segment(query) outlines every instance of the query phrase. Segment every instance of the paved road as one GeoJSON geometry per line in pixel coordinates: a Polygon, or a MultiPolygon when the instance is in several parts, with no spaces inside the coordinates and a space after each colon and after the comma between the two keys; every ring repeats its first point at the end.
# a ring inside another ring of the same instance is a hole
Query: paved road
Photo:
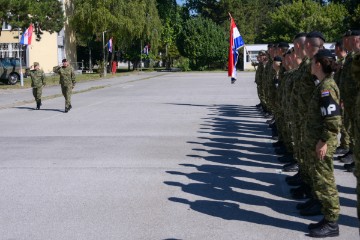
{"type": "MultiPolygon", "coordinates": [[[[60,97],[45,100],[41,111],[33,111],[34,103],[20,103],[32,99],[30,90],[0,91],[0,124],[0,240],[32,240],[167,239],[310,239],[305,235],[308,223],[318,221],[320,217],[300,217],[295,208],[296,202],[289,197],[289,188],[284,181],[286,174],[282,172],[271,147],[270,131],[266,126],[265,121],[253,106],[258,103],[253,73],[241,73],[236,84],[232,86],[224,73],[151,73],[79,84],[76,89],[85,91],[73,96],[73,109],[67,114],[63,113],[64,99],[60,97]]],[[[331,239],[359,239],[358,224],[356,216],[355,179],[353,175],[343,171],[340,164],[336,162],[336,178],[341,196],[341,237],[331,239]]],[[[44,93],[50,96],[60,93],[59,87],[45,88],[44,93]]]]}

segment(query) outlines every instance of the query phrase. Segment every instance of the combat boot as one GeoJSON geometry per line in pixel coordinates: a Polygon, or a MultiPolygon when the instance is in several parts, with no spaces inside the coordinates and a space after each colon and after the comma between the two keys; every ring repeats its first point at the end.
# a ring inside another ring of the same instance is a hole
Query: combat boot
{"type": "Polygon", "coordinates": [[[65,106],[65,111],[63,112],[68,113],[69,109],[66,107],[65,106]]]}
{"type": "Polygon", "coordinates": [[[340,161],[346,164],[350,164],[350,163],[354,162],[353,154],[348,154],[348,155],[342,158],[340,158],[340,161]]]}
{"type": "Polygon", "coordinates": [[[300,186],[305,183],[303,182],[301,177],[299,173],[295,174],[293,177],[289,177],[285,179],[288,185],[291,186],[300,186]]]}
{"type": "Polygon", "coordinates": [[[338,147],[336,150],[335,154],[338,155],[344,155],[348,153],[349,151],[349,149],[347,148],[338,147]]]}
{"type": "Polygon", "coordinates": [[[345,164],[344,163],[344,168],[349,172],[354,172],[355,168],[355,162],[351,162],[353,163],[345,164]]]}
{"type": "Polygon", "coordinates": [[[295,158],[294,160],[293,154],[288,154],[277,158],[279,162],[284,163],[296,162],[295,158]]]}
{"type": "Polygon", "coordinates": [[[305,216],[315,216],[320,215],[322,214],[321,210],[322,206],[320,202],[318,201],[313,201],[315,202],[308,207],[301,210],[300,211],[300,215],[305,216]]]}
{"type": "Polygon", "coordinates": [[[272,146],[275,147],[280,147],[284,146],[284,143],[282,141],[279,141],[272,143],[272,146]]]}
{"type": "MultiPolygon", "coordinates": [[[[339,236],[339,227],[337,222],[335,221],[329,221],[325,219],[324,219],[319,222],[319,223],[312,225],[309,234],[309,236],[312,237],[320,238],[331,237],[339,236]]],[[[310,224],[309,227],[310,229],[310,224]]]]}
{"type": "Polygon", "coordinates": [[[294,161],[284,165],[283,167],[283,171],[286,172],[297,172],[299,171],[299,167],[298,163],[294,161]]]}
{"type": "Polygon", "coordinates": [[[36,109],[39,110],[41,106],[41,100],[38,100],[37,103],[36,109]]]}
{"type": "Polygon", "coordinates": [[[290,193],[293,199],[305,199],[311,197],[311,190],[309,186],[306,184],[304,183],[299,186],[300,187],[290,189],[290,193]]]}
{"type": "Polygon", "coordinates": [[[315,201],[319,201],[318,200],[314,198],[310,198],[310,199],[303,203],[299,203],[296,205],[296,209],[300,210],[308,208],[314,204],[317,202],[315,201]]]}

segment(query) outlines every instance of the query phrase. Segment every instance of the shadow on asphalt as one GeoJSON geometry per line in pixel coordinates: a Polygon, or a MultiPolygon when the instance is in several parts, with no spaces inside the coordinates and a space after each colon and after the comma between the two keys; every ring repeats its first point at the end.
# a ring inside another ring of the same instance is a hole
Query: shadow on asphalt
{"type": "MultiPolygon", "coordinates": [[[[186,156],[207,161],[209,164],[198,165],[186,163],[180,165],[197,170],[193,172],[166,171],[172,175],[185,176],[190,180],[196,182],[187,184],[173,181],[164,181],[167,185],[180,188],[183,192],[212,200],[190,200],[182,198],[170,197],[169,201],[188,205],[191,209],[204,214],[228,220],[236,220],[298,231],[307,233],[307,225],[301,222],[286,220],[286,216],[290,216],[301,219],[310,219],[315,222],[319,221],[318,217],[301,217],[295,207],[297,202],[289,199],[289,195],[284,194],[284,186],[285,182],[282,176],[277,173],[283,166],[276,162],[270,142],[265,140],[270,138],[270,133],[264,121],[257,121],[261,116],[255,107],[251,107],[232,105],[224,105],[214,106],[183,104],[174,104],[174,105],[194,107],[207,107],[212,112],[204,120],[199,133],[208,135],[204,137],[198,137],[198,141],[188,141],[193,147],[196,154],[190,154],[186,156]],[[284,219],[274,217],[259,212],[242,209],[242,204],[267,207],[276,212],[286,215],[284,219]],[[272,169],[272,173],[243,170],[244,166],[249,167],[272,169]],[[255,192],[264,192],[271,197],[265,197],[255,192]]],[[[341,225],[356,227],[357,219],[342,215],[339,221],[341,225]]],[[[355,206],[356,202],[350,199],[340,198],[342,206],[355,206]]],[[[344,188],[338,190],[351,191],[344,188]]]]}
{"type": "Polygon", "coordinates": [[[60,112],[64,112],[63,110],[55,109],[50,109],[42,108],[39,110],[34,109],[36,108],[28,107],[13,107],[13,108],[25,110],[36,111],[49,111],[60,112]]]}

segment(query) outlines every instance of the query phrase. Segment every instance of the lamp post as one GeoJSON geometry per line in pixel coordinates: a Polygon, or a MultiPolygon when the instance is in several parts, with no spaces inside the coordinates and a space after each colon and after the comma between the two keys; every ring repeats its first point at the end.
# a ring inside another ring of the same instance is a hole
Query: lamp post
{"type": "Polygon", "coordinates": [[[104,31],[102,32],[103,42],[103,56],[104,54],[103,59],[104,69],[103,72],[105,77],[107,73],[106,68],[105,53],[105,46],[106,48],[105,43],[105,39],[104,34],[108,31],[104,31]]]}
{"type": "MultiPolygon", "coordinates": [[[[21,49],[20,36],[20,29],[18,26],[18,37],[19,41],[18,46],[18,52],[20,68],[20,84],[22,88],[24,85],[23,79],[22,66],[22,56],[19,54],[21,54],[20,47],[21,49]]],[[[17,16],[18,18],[18,23],[19,21],[19,15],[17,16]]]]}

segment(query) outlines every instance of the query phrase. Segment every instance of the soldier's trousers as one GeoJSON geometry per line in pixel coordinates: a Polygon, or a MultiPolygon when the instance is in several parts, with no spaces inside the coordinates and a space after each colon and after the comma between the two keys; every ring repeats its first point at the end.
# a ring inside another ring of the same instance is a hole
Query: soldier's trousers
{"type": "Polygon", "coordinates": [[[64,95],[65,101],[65,108],[69,108],[69,107],[71,104],[72,87],[73,86],[62,86],[64,85],[61,86],[63,97],[64,95]]]}
{"type": "Polygon", "coordinates": [[[334,172],[333,159],[333,155],[336,149],[337,141],[334,143],[328,143],[328,147],[326,155],[323,160],[318,159],[316,155],[316,146],[314,145],[308,150],[310,167],[309,169],[312,180],[312,190],[316,198],[321,202],[322,206],[321,212],[323,213],[325,219],[329,221],[337,221],[339,217],[340,208],[339,199],[338,193],[335,181],[334,172]]]}
{"type": "Polygon", "coordinates": [[[350,141],[350,149],[353,150],[354,148],[354,121],[355,117],[356,109],[352,108],[354,107],[348,107],[350,108],[346,108],[344,114],[344,125],[346,130],[349,135],[350,141]]]}
{"type": "MultiPolygon", "coordinates": [[[[354,152],[355,170],[354,174],[357,180],[357,184],[356,188],[357,194],[357,208],[358,218],[360,221],[360,112],[357,111],[357,115],[355,116],[354,127],[355,143],[354,152]]],[[[357,98],[357,101],[355,106],[358,108],[360,105],[360,93],[357,98]]]]}
{"type": "Polygon", "coordinates": [[[34,88],[32,89],[33,95],[35,99],[36,103],[37,102],[41,100],[42,92],[42,87],[37,87],[39,88],[34,88]]]}
{"type": "Polygon", "coordinates": [[[342,110],[342,123],[340,131],[341,132],[340,145],[341,148],[348,149],[350,148],[350,138],[349,134],[346,129],[345,124],[344,114],[344,110],[342,110]]]}

